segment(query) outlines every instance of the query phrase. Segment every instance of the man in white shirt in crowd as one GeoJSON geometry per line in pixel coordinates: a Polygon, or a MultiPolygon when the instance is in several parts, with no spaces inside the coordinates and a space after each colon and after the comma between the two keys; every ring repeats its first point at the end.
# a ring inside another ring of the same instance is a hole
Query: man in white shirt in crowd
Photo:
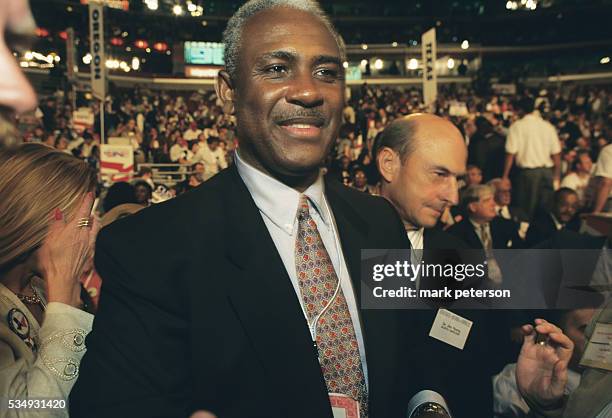
{"type": "Polygon", "coordinates": [[[183,136],[184,139],[188,141],[194,141],[194,140],[198,139],[198,137],[202,132],[198,127],[196,121],[191,121],[189,129],[186,130],[183,136]]]}
{"type": "Polygon", "coordinates": [[[174,163],[184,164],[188,162],[192,158],[193,154],[189,149],[188,145],[186,140],[182,138],[179,138],[174,145],[170,148],[170,160],[174,163]]]}
{"type": "Polygon", "coordinates": [[[557,133],[553,125],[543,119],[538,111],[534,109],[534,102],[532,98],[524,97],[518,105],[519,109],[524,116],[510,126],[505,148],[506,150],[503,178],[508,178],[514,163],[518,169],[516,184],[518,204],[527,214],[530,219],[539,205],[547,205],[552,197],[553,190],[559,188],[560,178],[560,158],[561,148],[557,133]]]}
{"type": "Polygon", "coordinates": [[[602,212],[609,212],[612,208],[612,143],[604,147],[600,153],[597,162],[595,170],[593,174],[596,177],[594,195],[594,200],[592,210],[593,213],[602,212]]]}
{"type": "Polygon", "coordinates": [[[219,146],[220,141],[218,137],[210,136],[205,143],[200,143],[197,151],[189,163],[194,164],[200,162],[204,164],[204,178],[205,180],[213,176],[228,166],[226,158],[226,154],[223,148],[219,146]]]}
{"type": "Polygon", "coordinates": [[[581,205],[584,205],[585,191],[591,178],[591,172],[593,168],[593,163],[588,152],[583,150],[577,153],[577,154],[572,171],[564,177],[561,183],[561,187],[565,187],[574,190],[577,194],[581,205]]]}

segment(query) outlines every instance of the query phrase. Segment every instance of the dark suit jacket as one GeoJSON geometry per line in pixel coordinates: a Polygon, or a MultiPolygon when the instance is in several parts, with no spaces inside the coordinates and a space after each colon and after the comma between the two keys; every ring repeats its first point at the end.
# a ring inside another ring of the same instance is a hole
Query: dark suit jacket
{"type": "MultiPolygon", "coordinates": [[[[526,243],[528,247],[532,247],[550,239],[557,233],[557,229],[551,214],[547,212],[540,211],[530,225],[526,237],[526,243]]],[[[580,219],[576,216],[561,229],[578,232],[580,225],[580,219]]]]}
{"type": "Polygon", "coordinates": [[[503,175],[503,171],[505,155],[505,138],[494,132],[489,132],[486,136],[478,131],[470,140],[468,151],[468,163],[476,165],[481,168],[484,182],[503,175]]]}
{"type": "Polygon", "coordinates": [[[518,223],[523,222],[529,222],[529,218],[525,211],[521,208],[516,206],[510,206],[508,207],[510,214],[512,222],[513,221],[518,223]]]}
{"type": "MultiPolygon", "coordinates": [[[[92,331],[87,338],[87,352],[81,364],[79,377],[70,396],[70,417],[107,417],[186,418],[194,409],[210,410],[221,418],[265,417],[270,418],[332,418],[325,384],[300,303],[272,239],[253,200],[234,167],[222,172],[191,192],[118,221],[100,232],[96,249],[96,267],[104,281],[99,308],[92,331]]],[[[399,382],[408,377],[416,382],[419,376],[410,369],[414,359],[406,356],[411,327],[400,323],[398,312],[381,310],[360,311],[368,365],[371,417],[402,417],[412,390],[399,382]]],[[[326,195],[337,224],[343,251],[359,304],[360,296],[360,248],[410,248],[400,218],[386,200],[351,190],[331,181],[326,181],[326,195]]]]}
{"type": "MultiPolygon", "coordinates": [[[[525,244],[518,234],[519,225],[515,222],[496,216],[490,223],[490,229],[492,238],[493,248],[494,249],[522,248],[525,244]]],[[[450,227],[447,231],[456,236],[465,242],[470,248],[477,249],[483,249],[482,244],[476,233],[474,226],[467,217],[460,222],[450,227]]]]}
{"type": "Polygon", "coordinates": [[[424,231],[423,245],[425,250],[448,249],[455,249],[457,250],[470,248],[464,241],[439,227],[435,227],[433,228],[426,228],[424,231]]]}
{"type": "MultiPolygon", "coordinates": [[[[445,397],[455,417],[480,417],[490,416],[493,406],[493,400],[491,379],[507,362],[514,361],[509,357],[507,348],[510,343],[509,334],[504,327],[505,319],[500,311],[455,309],[450,305],[449,310],[473,322],[465,347],[460,350],[427,335],[437,313],[436,309],[407,312],[417,319],[414,335],[421,337],[419,350],[423,366],[428,371],[424,373],[425,387],[437,391],[445,397]]],[[[456,257],[464,262],[477,263],[485,256],[478,251],[471,250],[467,244],[456,236],[439,228],[433,228],[424,230],[424,259],[439,258],[435,250],[444,250],[438,253],[449,257],[448,250],[457,250],[456,257]]]]}

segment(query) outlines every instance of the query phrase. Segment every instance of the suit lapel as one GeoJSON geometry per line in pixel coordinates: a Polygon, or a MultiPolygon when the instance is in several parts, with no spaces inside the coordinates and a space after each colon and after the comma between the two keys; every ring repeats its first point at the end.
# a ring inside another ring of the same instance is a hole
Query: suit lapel
{"type": "Polygon", "coordinates": [[[301,416],[307,416],[306,412],[310,411],[318,416],[331,416],[326,388],[305,318],[299,301],[283,263],[258,209],[235,168],[230,168],[232,181],[231,192],[224,196],[229,241],[226,256],[239,272],[228,287],[230,300],[270,379],[279,383],[279,392],[284,392],[290,403],[306,410],[301,416]],[[299,390],[291,390],[293,386],[282,384],[297,381],[300,385],[299,390]]]}
{"type": "Polygon", "coordinates": [[[470,221],[466,218],[463,222],[464,222],[464,227],[466,232],[465,237],[469,244],[474,248],[479,249],[483,249],[483,246],[476,232],[475,228],[470,221]]]}

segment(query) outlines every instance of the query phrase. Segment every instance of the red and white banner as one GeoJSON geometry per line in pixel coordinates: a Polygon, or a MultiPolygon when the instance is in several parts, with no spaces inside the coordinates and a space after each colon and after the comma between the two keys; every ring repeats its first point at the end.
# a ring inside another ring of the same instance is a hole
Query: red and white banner
{"type": "Polygon", "coordinates": [[[132,175],[134,168],[134,164],[133,147],[126,145],[115,145],[101,144],[101,155],[100,172],[103,178],[109,178],[112,182],[129,181],[132,175]]]}
{"type": "Polygon", "coordinates": [[[94,114],[91,108],[80,108],[74,111],[73,110],[72,120],[73,128],[79,133],[83,133],[87,129],[92,129],[94,124],[94,114]]]}

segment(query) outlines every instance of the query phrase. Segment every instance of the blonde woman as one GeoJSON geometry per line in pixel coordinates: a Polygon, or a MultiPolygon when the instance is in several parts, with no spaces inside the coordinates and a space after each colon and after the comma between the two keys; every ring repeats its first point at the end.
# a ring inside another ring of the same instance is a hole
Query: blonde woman
{"type": "Polygon", "coordinates": [[[97,226],[90,216],[96,177],[85,163],[71,156],[41,144],[25,144],[17,148],[0,152],[0,417],[41,416],[67,416],[66,400],[78,374],[80,361],[85,351],[85,337],[91,328],[93,317],[80,309],[80,278],[84,271],[92,268],[92,254],[97,226]]]}

